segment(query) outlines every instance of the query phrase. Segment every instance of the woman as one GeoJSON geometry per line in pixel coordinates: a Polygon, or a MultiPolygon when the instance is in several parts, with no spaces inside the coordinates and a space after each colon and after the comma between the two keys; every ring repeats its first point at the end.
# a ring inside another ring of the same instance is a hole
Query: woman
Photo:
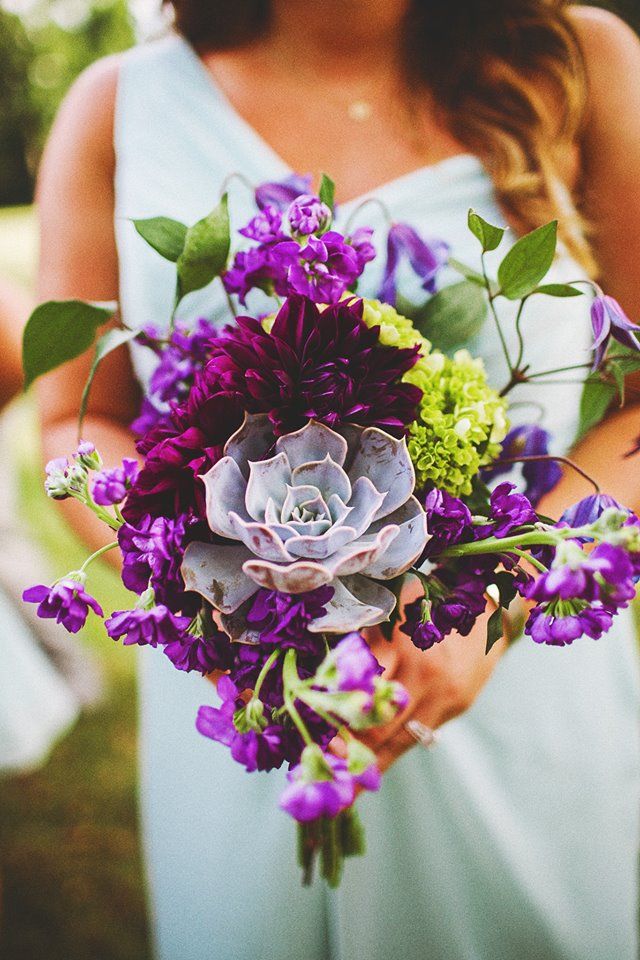
{"type": "MultiPolygon", "coordinates": [[[[568,8],[558,0],[470,0],[458,5],[438,0],[293,0],[175,1],[179,35],[94,67],[78,82],[61,112],[41,170],[42,297],[120,298],[128,323],[141,324],[167,315],[172,271],[140,243],[127,219],[162,214],[193,222],[213,205],[224,177],[237,170],[253,181],[281,178],[291,171],[328,170],[339,185],[343,218],[371,191],[383,199],[395,217],[448,240],[461,260],[478,256],[464,232],[470,205],[491,220],[507,217],[516,231],[560,215],[568,248],[554,268],[557,279],[574,279],[598,261],[606,287],[632,311],[640,306],[640,241],[634,228],[640,211],[640,45],[619,20],[599,12],[568,8]],[[585,241],[578,203],[592,227],[592,246],[585,241]]],[[[361,803],[369,840],[368,857],[350,866],[339,893],[298,888],[288,824],[275,806],[279,777],[246,778],[192,731],[195,711],[209,694],[201,678],[178,676],[157,657],[141,655],[143,821],[158,953],[163,960],[270,958],[372,958],[629,960],[636,952],[637,799],[636,664],[628,619],[606,640],[555,653],[522,641],[503,657],[488,687],[469,711],[444,725],[436,751],[416,749],[401,724],[377,744],[382,765],[392,765],[380,794],[361,803]]],[[[391,668],[412,692],[411,714],[434,728],[469,707],[489,673],[480,625],[470,639],[453,637],[425,657],[398,637],[391,668]]],[[[137,410],[135,379],[124,351],[104,363],[85,428],[108,461],[131,452],[128,424],[137,410]]],[[[628,408],[592,434],[576,454],[585,467],[601,473],[617,499],[640,508],[636,465],[622,458],[637,434],[637,413],[628,408]]],[[[47,382],[42,393],[48,457],[72,448],[79,393],[89,360],[47,382]]],[[[588,344],[586,307],[569,304],[560,327],[546,304],[529,314],[539,363],[554,349],[565,361],[588,344]]],[[[565,450],[576,430],[579,386],[548,387],[546,421],[565,450]]],[[[505,373],[489,326],[474,345],[498,383],[505,373]]],[[[542,508],[552,514],[584,493],[569,476],[542,508]]],[[[188,311],[211,313],[211,291],[193,297],[188,311]]],[[[150,374],[142,354],[135,352],[132,365],[143,384],[150,374]]],[[[232,185],[231,208],[243,217],[243,192],[232,185]]],[[[89,540],[102,536],[71,511],[89,540]]]]}

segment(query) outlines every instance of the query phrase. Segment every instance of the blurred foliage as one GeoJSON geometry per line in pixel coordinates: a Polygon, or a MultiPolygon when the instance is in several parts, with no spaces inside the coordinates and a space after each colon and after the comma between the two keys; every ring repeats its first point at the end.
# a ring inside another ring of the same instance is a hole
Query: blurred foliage
{"type": "Polygon", "coordinates": [[[134,43],[133,22],[125,0],[30,0],[20,16],[0,8],[0,206],[29,203],[32,199],[34,176],[47,134],[62,99],[77,75],[99,57],[125,49],[134,43]]]}

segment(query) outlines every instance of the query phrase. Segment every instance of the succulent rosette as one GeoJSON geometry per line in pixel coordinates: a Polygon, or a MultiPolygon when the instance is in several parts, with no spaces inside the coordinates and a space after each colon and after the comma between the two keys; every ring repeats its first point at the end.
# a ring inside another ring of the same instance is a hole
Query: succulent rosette
{"type": "MultiPolygon", "coordinates": [[[[348,425],[337,431],[312,420],[296,432],[277,438],[272,455],[260,460],[269,449],[271,430],[267,416],[249,416],[227,443],[224,456],[204,476],[208,522],[212,532],[231,543],[190,543],[181,570],[188,589],[198,592],[225,616],[235,614],[261,587],[295,595],[329,585],[334,591],[323,616],[308,626],[312,632],[343,633],[386,621],[396,604],[395,594],[381,583],[407,571],[423,551],[428,539],[425,511],[413,495],[415,475],[404,439],[398,439],[377,428],[348,425]]],[[[243,635],[243,617],[226,616],[225,625],[235,637],[243,635]]]]}

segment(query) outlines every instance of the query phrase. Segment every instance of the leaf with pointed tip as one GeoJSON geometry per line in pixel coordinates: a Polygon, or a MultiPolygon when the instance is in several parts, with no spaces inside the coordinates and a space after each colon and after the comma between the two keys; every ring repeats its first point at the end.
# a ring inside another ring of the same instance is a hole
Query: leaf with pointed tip
{"type": "Polygon", "coordinates": [[[481,329],[487,314],[487,302],[486,293],[476,284],[468,280],[464,280],[445,287],[428,300],[414,321],[415,326],[419,332],[439,348],[445,351],[451,351],[467,342],[481,329]]]}
{"type": "Polygon", "coordinates": [[[183,251],[187,234],[187,226],[181,222],[163,217],[155,217],[132,221],[138,234],[157,252],[166,259],[176,263],[183,251]]]}
{"type": "Polygon", "coordinates": [[[501,243],[505,233],[505,229],[492,225],[471,209],[468,215],[468,227],[481,244],[483,252],[489,252],[495,250],[501,243]]]}
{"type": "Polygon", "coordinates": [[[554,297],[565,298],[583,296],[583,291],[577,289],[569,284],[555,283],[538,286],[533,292],[536,294],[541,294],[554,297]]]}
{"type": "Polygon", "coordinates": [[[78,433],[81,434],[84,419],[90,392],[96,372],[101,362],[108,354],[137,336],[139,331],[127,329],[118,328],[109,330],[97,341],[92,365],[86,382],[83,391],[80,404],[78,423],[78,433]]]}
{"type": "Polygon", "coordinates": [[[178,280],[178,301],[189,293],[209,284],[226,267],[230,246],[230,228],[227,197],[225,193],[218,205],[206,217],[187,229],[183,250],[177,260],[178,280]]]}
{"type": "Polygon", "coordinates": [[[496,642],[502,638],[504,632],[503,627],[503,619],[502,608],[498,607],[490,617],[487,624],[487,639],[486,643],[485,654],[488,654],[496,642]]]}
{"type": "Polygon", "coordinates": [[[576,441],[580,440],[595,426],[602,421],[615,397],[617,391],[616,384],[602,380],[597,374],[588,378],[585,382],[583,389],[580,406],[580,417],[576,441]]]}
{"type": "Polygon", "coordinates": [[[332,179],[325,174],[322,174],[321,182],[319,192],[319,199],[329,207],[329,208],[333,213],[335,202],[335,185],[332,179]]]}
{"type": "Polygon", "coordinates": [[[553,221],[522,237],[516,242],[503,259],[498,270],[498,280],[501,294],[511,300],[519,300],[531,294],[548,272],[554,260],[557,241],[557,221],[553,221]]]}
{"type": "Polygon", "coordinates": [[[39,377],[84,353],[94,342],[98,328],[107,322],[115,314],[116,304],[108,307],[77,300],[49,301],[38,306],[31,315],[24,330],[22,352],[25,390],[39,377]]]}

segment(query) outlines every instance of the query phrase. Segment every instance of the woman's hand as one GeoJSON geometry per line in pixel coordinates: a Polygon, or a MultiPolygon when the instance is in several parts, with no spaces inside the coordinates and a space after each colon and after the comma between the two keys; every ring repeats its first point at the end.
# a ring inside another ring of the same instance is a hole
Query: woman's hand
{"type": "Polygon", "coordinates": [[[434,730],[468,709],[489,679],[498,660],[506,648],[506,640],[501,640],[493,646],[489,654],[485,654],[487,621],[493,610],[489,609],[477,622],[469,636],[452,634],[426,652],[416,648],[410,638],[396,629],[390,644],[376,627],[368,632],[367,638],[375,656],[385,668],[385,678],[398,680],[408,691],[410,699],[409,706],[390,723],[357,736],[376,753],[380,770],[384,771],[411,747],[416,745],[416,740],[404,727],[413,718],[434,730]]]}

